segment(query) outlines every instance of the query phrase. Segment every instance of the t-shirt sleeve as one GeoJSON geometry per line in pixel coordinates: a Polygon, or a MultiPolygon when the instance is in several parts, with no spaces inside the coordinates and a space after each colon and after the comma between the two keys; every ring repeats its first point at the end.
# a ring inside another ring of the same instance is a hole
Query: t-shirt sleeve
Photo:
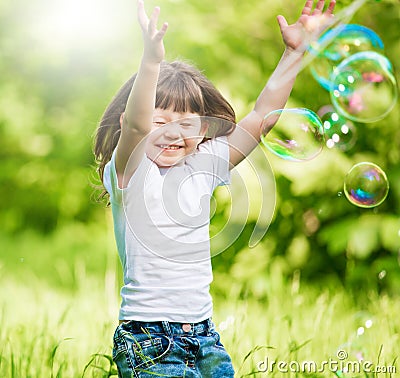
{"type": "Polygon", "coordinates": [[[229,151],[229,145],[227,137],[217,137],[209,140],[199,145],[199,153],[206,153],[212,156],[212,172],[214,179],[214,187],[226,185],[230,184],[230,174],[229,151]]]}
{"type": "Polygon", "coordinates": [[[138,181],[143,183],[143,177],[145,177],[152,164],[152,162],[144,155],[142,159],[137,168],[130,179],[127,186],[123,189],[118,186],[118,179],[116,171],[115,159],[116,153],[115,149],[110,160],[106,165],[104,170],[103,183],[105,188],[110,196],[110,202],[115,203],[122,203],[122,199],[124,191],[130,189],[131,187],[136,188],[133,184],[139,179],[142,179],[142,181],[138,181]]]}
{"type": "Polygon", "coordinates": [[[118,186],[118,180],[115,165],[115,149],[114,151],[111,160],[107,163],[104,170],[103,183],[105,188],[110,196],[110,202],[119,203],[122,201],[122,190],[118,186]]]}

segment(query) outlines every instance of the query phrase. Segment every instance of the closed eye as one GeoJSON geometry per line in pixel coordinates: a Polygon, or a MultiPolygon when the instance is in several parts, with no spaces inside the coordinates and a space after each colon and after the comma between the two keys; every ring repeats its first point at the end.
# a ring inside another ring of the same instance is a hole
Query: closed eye
{"type": "Polygon", "coordinates": [[[163,121],[153,121],[153,125],[158,126],[159,126],[159,127],[164,125],[166,123],[163,121]]]}
{"type": "Polygon", "coordinates": [[[183,127],[189,127],[187,128],[191,127],[193,127],[195,126],[191,123],[187,122],[183,122],[179,124],[183,127]]]}

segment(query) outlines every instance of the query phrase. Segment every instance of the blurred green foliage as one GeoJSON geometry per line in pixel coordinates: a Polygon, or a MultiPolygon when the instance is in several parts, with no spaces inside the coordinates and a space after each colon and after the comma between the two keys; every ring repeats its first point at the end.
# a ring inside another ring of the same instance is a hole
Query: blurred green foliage
{"type": "MultiPolygon", "coordinates": [[[[0,204],[0,262],[4,267],[17,270],[22,257],[31,262],[33,270],[41,275],[41,268],[55,256],[84,255],[84,260],[95,270],[107,261],[113,244],[102,243],[110,225],[103,205],[96,204],[96,177],[92,152],[92,139],[98,121],[105,107],[122,83],[136,70],[141,52],[141,39],[135,16],[135,2],[124,0],[98,2],[90,16],[66,29],[83,28],[68,38],[54,25],[43,28],[51,18],[49,1],[43,0],[30,4],[17,0],[0,4],[0,192],[3,200],[0,204]],[[85,33],[97,26],[98,33],[109,37],[85,39],[85,33]],[[101,19],[100,11],[108,15],[101,19]]],[[[400,286],[400,148],[399,105],[385,119],[371,124],[358,124],[358,140],[354,148],[349,152],[326,151],[314,160],[303,164],[288,163],[268,155],[276,179],[277,201],[274,217],[266,235],[258,246],[251,249],[246,245],[255,223],[251,220],[234,244],[212,260],[216,273],[243,282],[243,295],[248,293],[261,298],[267,295],[266,276],[289,276],[300,273],[303,278],[323,284],[331,275],[353,288],[374,288],[396,292],[400,286]],[[374,209],[366,210],[350,205],[342,194],[343,177],[353,164],[365,160],[374,162],[384,169],[390,181],[390,191],[385,203],[374,209]]],[[[147,10],[158,3],[162,7],[161,20],[168,20],[170,27],[165,41],[168,59],[182,58],[195,63],[215,84],[235,107],[239,119],[248,112],[277,63],[284,48],[275,16],[282,13],[292,23],[298,16],[304,1],[204,0],[146,1],[147,10]]],[[[400,2],[395,1],[366,2],[351,21],[372,28],[384,42],[386,55],[394,64],[398,81],[400,2]]],[[[290,99],[290,105],[316,110],[329,103],[329,95],[315,81],[306,67],[300,72],[290,99]]],[[[217,211],[212,222],[218,224],[225,213],[217,211]]],[[[259,175],[268,174],[269,167],[259,166],[259,175]]],[[[351,2],[338,1],[337,12],[351,2]]],[[[55,282],[67,284],[72,280],[60,279],[55,282]]]]}

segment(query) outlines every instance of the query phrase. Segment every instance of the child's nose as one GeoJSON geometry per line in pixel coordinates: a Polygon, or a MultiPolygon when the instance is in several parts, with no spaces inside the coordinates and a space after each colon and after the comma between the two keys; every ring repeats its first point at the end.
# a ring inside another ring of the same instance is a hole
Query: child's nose
{"type": "Polygon", "coordinates": [[[181,128],[180,125],[174,122],[172,122],[165,125],[164,126],[164,135],[169,138],[171,139],[175,139],[180,137],[181,128]]]}

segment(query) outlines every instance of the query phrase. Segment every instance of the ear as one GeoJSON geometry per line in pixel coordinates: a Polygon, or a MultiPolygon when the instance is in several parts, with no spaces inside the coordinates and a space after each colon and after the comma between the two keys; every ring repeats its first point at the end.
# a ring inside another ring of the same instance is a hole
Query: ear
{"type": "Polygon", "coordinates": [[[125,111],[121,113],[119,123],[120,121],[120,125],[122,128],[122,125],[124,117],[125,111]]]}

